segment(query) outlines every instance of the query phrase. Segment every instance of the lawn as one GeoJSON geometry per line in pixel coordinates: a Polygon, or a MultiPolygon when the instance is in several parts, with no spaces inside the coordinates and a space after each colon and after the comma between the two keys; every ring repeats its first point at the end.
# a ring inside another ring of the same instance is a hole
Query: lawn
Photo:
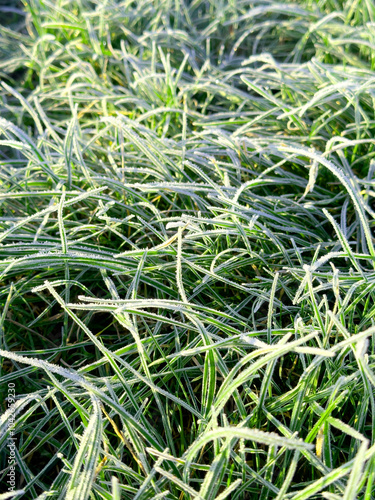
{"type": "Polygon", "coordinates": [[[263,0],[0,0],[0,485],[0,498],[91,500],[225,500],[373,500],[375,496],[375,3],[371,0],[303,0],[282,2],[263,0]]]}

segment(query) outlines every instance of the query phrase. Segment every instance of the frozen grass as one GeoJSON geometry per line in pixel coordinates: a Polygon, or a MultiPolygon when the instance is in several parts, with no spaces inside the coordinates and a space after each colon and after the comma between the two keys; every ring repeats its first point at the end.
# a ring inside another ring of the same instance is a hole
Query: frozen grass
{"type": "MultiPolygon", "coordinates": [[[[0,133],[0,298],[2,309],[0,324],[1,386],[5,411],[8,382],[16,384],[15,424],[18,498],[30,499],[233,499],[288,499],[371,500],[375,494],[375,309],[374,188],[375,158],[375,5],[367,0],[276,3],[271,1],[223,0],[58,1],[27,0],[24,6],[4,1],[0,6],[0,133]]],[[[1,483],[6,494],[10,409],[1,416],[1,483]]]]}

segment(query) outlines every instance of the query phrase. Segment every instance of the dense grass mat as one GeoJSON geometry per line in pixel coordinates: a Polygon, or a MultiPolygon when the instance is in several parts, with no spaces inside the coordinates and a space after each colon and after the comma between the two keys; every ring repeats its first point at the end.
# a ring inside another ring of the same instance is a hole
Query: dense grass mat
{"type": "Polygon", "coordinates": [[[371,0],[275,2],[263,0],[103,0],[30,0],[0,4],[0,342],[2,399],[0,481],[4,498],[45,499],[148,499],[193,500],[290,499],[369,500],[375,497],[375,356],[374,140],[375,124],[375,5],[371,0]]]}

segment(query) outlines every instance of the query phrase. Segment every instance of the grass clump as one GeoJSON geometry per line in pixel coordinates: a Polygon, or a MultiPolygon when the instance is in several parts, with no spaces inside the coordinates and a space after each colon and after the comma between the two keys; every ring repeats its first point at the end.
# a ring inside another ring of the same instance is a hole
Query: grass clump
{"type": "Polygon", "coordinates": [[[1,388],[4,402],[1,423],[1,480],[5,498],[108,499],[291,499],[370,500],[375,495],[374,320],[374,128],[374,7],[370,1],[277,3],[270,1],[68,1],[29,0],[0,4],[0,146],[0,299],[2,310],[0,321],[1,388]],[[10,435],[15,436],[16,493],[7,492],[10,435]],[[15,386],[15,403],[8,408],[8,385],[15,386]]]}

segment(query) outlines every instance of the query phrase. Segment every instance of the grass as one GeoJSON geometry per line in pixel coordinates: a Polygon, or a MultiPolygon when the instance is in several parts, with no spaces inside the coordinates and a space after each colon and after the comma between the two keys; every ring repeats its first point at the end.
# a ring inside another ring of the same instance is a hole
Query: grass
{"type": "Polygon", "coordinates": [[[368,0],[328,0],[279,3],[265,0],[140,0],[72,1],[26,0],[0,3],[0,300],[1,410],[0,499],[154,499],[197,500],[288,499],[369,500],[375,497],[375,250],[374,246],[375,102],[375,6],[368,0]],[[10,436],[15,436],[16,491],[8,491],[10,436]],[[9,398],[8,387],[15,387],[15,404],[9,398]]]}

